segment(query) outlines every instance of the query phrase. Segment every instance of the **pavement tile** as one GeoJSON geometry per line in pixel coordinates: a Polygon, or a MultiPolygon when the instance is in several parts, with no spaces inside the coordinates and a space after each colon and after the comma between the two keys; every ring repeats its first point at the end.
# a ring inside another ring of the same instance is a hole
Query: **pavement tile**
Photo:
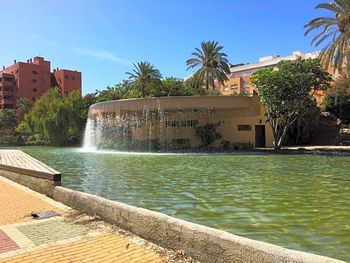
{"type": "Polygon", "coordinates": [[[3,253],[18,249],[19,249],[19,247],[11,238],[6,235],[6,233],[0,230],[0,253],[3,253]]]}
{"type": "Polygon", "coordinates": [[[148,262],[163,263],[162,259],[154,251],[147,249],[135,244],[130,244],[127,249],[125,245],[125,238],[116,234],[107,234],[96,237],[82,239],[82,240],[68,244],[58,246],[54,246],[43,250],[39,250],[5,259],[0,259],[0,263],[12,263],[19,262],[28,263],[35,259],[33,262],[57,263],[68,262],[95,262],[93,263],[102,262],[113,262],[117,263],[128,262],[148,262]],[[99,244],[109,247],[101,250],[99,244]],[[84,250],[79,249],[83,246],[84,250]]]}
{"type": "Polygon", "coordinates": [[[115,263],[132,262],[149,262],[159,263],[164,262],[160,256],[153,250],[144,247],[135,243],[126,237],[118,233],[107,227],[99,228],[92,223],[91,218],[86,221],[78,219],[74,213],[68,214],[67,211],[73,212],[73,210],[31,190],[6,179],[0,176],[0,263],[72,263],[97,262],[106,263],[111,262],[115,263]],[[55,211],[62,216],[41,220],[35,220],[29,215],[33,212],[42,212],[49,210],[55,211]]]}
{"type": "Polygon", "coordinates": [[[2,180],[0,180],[0,210],[1,214],[0,219],[0,225],[12,224],[12,223],[29,221],[32,220],[31,213],[36,212],[42,212],[52,210],[62,214],[63,211],[52,205],[39,199],[37,196],[31,195],[9,184],[2,180]]]}

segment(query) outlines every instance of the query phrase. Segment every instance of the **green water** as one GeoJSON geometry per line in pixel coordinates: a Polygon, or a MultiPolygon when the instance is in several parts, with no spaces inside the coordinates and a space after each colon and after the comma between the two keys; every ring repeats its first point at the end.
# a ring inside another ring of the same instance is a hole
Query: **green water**
{"type": "Polygon", "coordinates": [[[247,237],[276,244],[281,246],[350,261],[350,156],[291,155],[163,155],[88,153],[80,152],[79,149],[63,148],[25,147],[24,151],[63,173],[63,185],[67,187],[157,211],[173,216],[247,237]]]}

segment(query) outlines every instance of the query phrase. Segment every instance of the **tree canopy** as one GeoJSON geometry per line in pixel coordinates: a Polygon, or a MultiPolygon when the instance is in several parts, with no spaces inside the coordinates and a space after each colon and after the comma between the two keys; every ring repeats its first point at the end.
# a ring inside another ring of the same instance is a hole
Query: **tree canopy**
{"type": "Polygon", "coordinates": [[[159,82],[162,77],[162,76],[159,70],[154,67],[150,62],[145,61],[141,61],[134,64],[134,68],[132,72],[126,72],[126,74],[130,76],[129,77],[130,84],[137,86],[141,91],[142,97],[146,97],[146,89],[151,85],[157,82],[159,82]]]}
{"type": "Polygon", "coordinates": [[[195,50],[192,54],[192,58],[188,59],[186,62],[187,66],[187,70],[197,68],[197,70],[192,77],[193,82],[195,86],[200,87],[205,86],[207,91],[210,89],[215,89],[216,81],[223,86],[224,82],[228,80],[228,74],[230,74],[230,68],[228,64],[228,60],[226,54],[222,52],[223,46],[218,45],[218,42],[213,41],[201,42],[201,48],[195,48],[195,50]]]}
{"type": "Polygon", "coordinates": [[[333,86],[327,91],[327,95],[325,99],[325,110],[332,113],[341,120],[343,124],[350,124],[350,79],[347,75],[346,77],[336,80],[333,86]]]}
{"type": "Polygon", "coordinates": [[[37,135],[45,141],[50,144],[59,146],[66,145],[71,141],[77,141],[81,137],[86,117],[83,113],[84,111],[84,104],[80,94],[76,91],[70,92],[68,96],[65,98],[57,88],[52,88],[43,96],[37,101],[32,109],[25,117],[23,122],[20,126],[20,132],[26,132],[32,135],[37,135]]]}
{"type": "Polygon", "coordinates": [[[316,34],[312,40],[312,45],[318,46],[325,42],[327,43],[321,53],[321,62],[327,69],[329,65],[334,65],[334,69],[341,69],[345,63],[349,63],[350,49],[349,51],[350,31],[350,0],[336,0],[332,2],[322,3],[316,6],[317,9],[322,9],[331,12],[331,16],[318,17],[310,21],[305,27],[306,28],[305,35],[307,35],[312,32],[316,32],[316,34]]]}
{"type": "Polygon", "coordinates": [[[277,65],[277,69],[272,69],[264,68],[253,74],[251,78],[251,82],[259,92],[263,104],[265,108],[267,118],[272,127],[274,139],[274,145],[277,150],[283,145],[285,137],[290,128],[297,120],[302,118],[308,114],[308,110],[315,102],[313,95],[314,90],[324,90],[328,88],[331,78],[329,74],[322,69],[318,59],[308,59],[307,60],[287,61],[282,61],[277,65]]]}

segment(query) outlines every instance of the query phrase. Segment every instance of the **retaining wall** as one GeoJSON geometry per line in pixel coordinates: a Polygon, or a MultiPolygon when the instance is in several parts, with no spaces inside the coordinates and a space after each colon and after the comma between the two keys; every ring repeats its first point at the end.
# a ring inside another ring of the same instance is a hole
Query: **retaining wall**
{"type": "Polygon", "coordinates": [[[53,199],[92,216],[96,215],[102,219],[145,239],[153,242],[163,247],[175,250],[183,250],[189,255],[199,260],[204,263],[224,263],[233,262],[242,263],[253,262],[276,263],[337,263],[344,262],[335,259],[287,249],[278,246],[241,237],[219,230],[181,220],[153,211],[128,205],[89,194],[76,191],[61,187],[54,187],[52,195],[53,199]]]}
{"type": "Polygon", "coordinates": [[[61,185],[61,181],[53,181],[49,179],[45,179],[41,178],[33,177],[22,173],[16,172],[0,169],[0,176],[2,176],[16,182],[29,188],[37,192],[41,193],[50,197],[52,197],[52,193],[55,186],[57,186],[61,185]]]}

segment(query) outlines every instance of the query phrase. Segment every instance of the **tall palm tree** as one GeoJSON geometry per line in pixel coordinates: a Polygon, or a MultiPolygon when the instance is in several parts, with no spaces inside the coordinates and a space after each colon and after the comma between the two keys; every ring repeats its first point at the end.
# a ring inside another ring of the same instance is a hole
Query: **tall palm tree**
{"type": "Polygon", "coordinates": [[[126,72],[127,75],[129,75],[129,83],[138,85],[140,88],[142,93],[142,97],[145,97],[145,89],[149,83],[156,81],[159,81],[162,77],[162,76],[159,70],[154,67],[150,62],[144,61],[140,61],[142,62],[137,62],[137,64],[133,63],[134,67],[133,72],[126,72]]]}
{"type": "Polygon", "coordinates": [[[344,63],[348,62],[350,52],[349,48],[350,34],[350,0],[335,0],[330,3],[322,3],[316,6],[316,9],[324,9],[330,11],[333,15],[326,17],[319,17],[312,20],[305,26],[305,35],[307,35],[314,30],[318,34],[313,38],[311,43],[316,46],[319,46],[322,42],[328,41],[328,44],[323,49],[321,53],[321,62],[326,68],[330,65],[334,66],[334,70],[343,68],[344,63]]]}
{"type": "Polygon", "coordinates": [[[186,61],[187,66],[187,70],[194,68],[198,68],[198,69],[193,76],[194,83],[198,86],[205,86],[207,90],[215,87],[215,81],[217,81],[223,85],[224,81],[228,80],[228,74],[230,74],[230,68],[228,62],[227,55],[221,51],[223,48],[223,46],[219,46],[218,42],[211,41],[203,41],[201,44],[201,49],[195,47],[195,52],[191,53],[193,57],[186,61]]]}

